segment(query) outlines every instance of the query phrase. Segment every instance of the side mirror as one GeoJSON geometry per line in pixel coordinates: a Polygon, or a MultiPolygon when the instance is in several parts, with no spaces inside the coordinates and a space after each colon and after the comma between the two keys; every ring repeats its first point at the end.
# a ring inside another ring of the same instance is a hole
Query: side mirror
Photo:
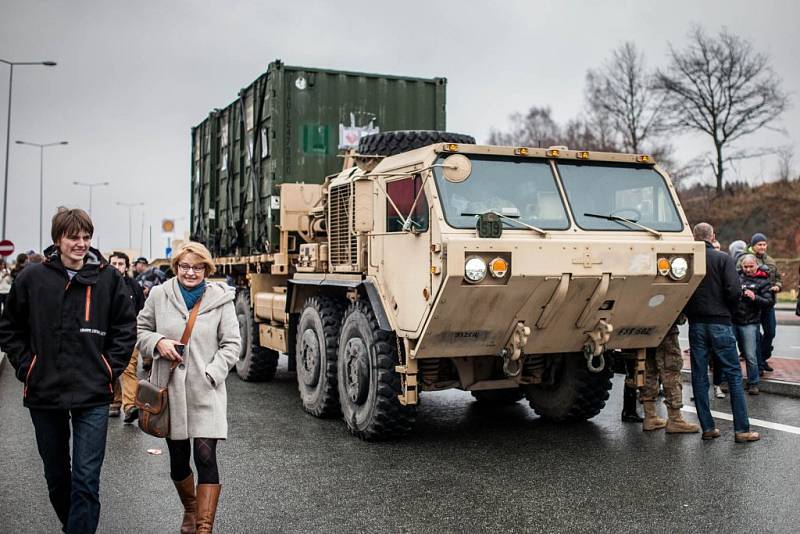
{"type": "Polygon", "coordinates": [[[472,169],[472,165],[469,158],[461,154],[454,154],[447,157],[442,164],[443,170],[443,174],[446,180],[450,182],[459,183],[464,181],[470,176],[472,169]]]}

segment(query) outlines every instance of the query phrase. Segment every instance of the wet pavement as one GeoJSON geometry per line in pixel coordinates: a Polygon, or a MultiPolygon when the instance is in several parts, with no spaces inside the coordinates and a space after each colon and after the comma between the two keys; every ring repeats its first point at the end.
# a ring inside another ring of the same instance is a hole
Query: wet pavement
{"type": "MultiPolygon", "coordinates": [[[[250,385],[233,376],[228,380],[230,439],[219,447],[223,491],[216,532],[227,533],[296,532],[560,532],[632,531],[642,532],[723,531],[794,532],[800,519],[797,497],[800,486],[800,464],[797,460],[800,433],[800,400],[765,394],[748,400],[751,417],[788,426],[789,431],[758,427],[764,438],[756,444],[734,444],[731,422],[719,419],[722,438],[704,443],[699,436],[641,432],[640,425],[620,423],[621,379],[617,376],[609,405],[597,418],[582,424],[557,425],[543,422],[522,402],[508,408],[484,409],[466,393],[455,391],[423,395],[415,432],[405,440],[388,443],[364,443],[350,436],[340,421],[315,419],[301,411],[293,376],[280,369],[275,383],[250,385]]],[[[103,507],[100,532],[157,533],[177,531],[181,510],[168,475],[165,443],[115,419],[111,425],[101,488],[103,507]],[[163,449],[164,455],[151,456],[145,450],[154,447],[163,449]]],[[[21,405],[21,387],[7,367],[0,377],[0,531],[19,533],[57,532],[59,527],[50,508],[28,413],[21,405]]],[[[728,400],[712,399],[712,409],[730,414],[728,400]]],[[[692,390],[687,385],[683,395],[688,402],[692,390]]]]}

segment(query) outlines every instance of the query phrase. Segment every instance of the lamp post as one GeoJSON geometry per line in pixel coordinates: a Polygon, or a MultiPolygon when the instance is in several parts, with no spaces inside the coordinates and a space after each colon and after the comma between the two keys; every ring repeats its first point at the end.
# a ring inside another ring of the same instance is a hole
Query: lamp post
{"type": "Polygon", "coordinates": [[[132,212],[133,208],[139,206],[143,206],[144,202],[133,203],[117,202],[116,204],[120,206],[127,207],[129,211],[129,249],[132,250],[132,212]]]}
{"type": "Polygon", "coordinates": [[[39,251],[42,251],[43,214],[43,159],[44,149],[53,146],[67,145],[68,141],[64,141],[42,144],[20,140],[16,140],[16,144],[38,147],[40,150],[40,178],[39,213],[39,251]]]}
{"type": "Polygon", "coordinates": [[[0,59],[0,63],[9,65],[9,84],[8,99],[7,122],[6,144],[5,157],[5,166],[3,192],[3,204],[2,227],[0,231],[4,240],[6,237],[6,232],[8,185],[9,157],[10,136],[11,112],[14,66],[45,66],[52,67],[58,64],[53,61],[27,62],[16,62],[3,59],[0,59]]]}
{"type": "Polygon", "coordinates": [[[92,212],[92,196],[93,188],[98,187],[104,186],[108,186],[109,182],[84,183],[84,182],[73,181],[73,185],[87,187],[89,190],[89,214],[91,218],[92,212]]]}

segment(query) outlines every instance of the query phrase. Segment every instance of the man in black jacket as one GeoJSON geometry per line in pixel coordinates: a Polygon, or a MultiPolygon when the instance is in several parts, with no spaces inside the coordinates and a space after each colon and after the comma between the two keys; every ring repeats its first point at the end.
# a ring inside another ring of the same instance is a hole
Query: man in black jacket
{"type": "MultiPolygon", "coordinates": [[[[137,368],[139,356],[139,352],[134,349],[129,362],[122,374],[114,385],[114,397],[109,409],[109,417],[119,417],[121,409],[124,414],[124,423],[129,424],[136,420],[138,416],[138,410],[134,403],[138,387],[137,368]]],[[[141,287],[128,273],[130,266],[130,258],[123,252],[114,251],[109,257],[109,264],[119,271],[130,291],[136,315],[144,306],[145,296],[141,287]]]]}
{"type": "Polygon", "coordinates": [[[742,296],[734,313],[733,318],[737,340],[741,351],[747,363],[747,380],[748,390],[751,395],[759,395],[759,373],[758,342],[759,327],[763,316],[763,310],[774,306],[775,300],[769,273],[759,268],[758,260],[754,255],[745,254],[740,261],[741,269],[739,276],[742,292],[742,296]]]}
{"type": "Polygon", "coordinates": [[[19,380],[23,382],[23,403],[30,411],[40,455],[43,461],[50,500],[66,533],[95,533],[100,513],[99,488],[100,473],[105,452],[108,406],[111,400],[114,381],[128,363],[136,338],[136,324],[130,293],[119,273],[108,265],[97,250],[89,248],[94,224],[83,210],[61,208],[53,218],[51,233],[54,244],[45,251],[44,263],[28,266],[17,278],[10,292],[0,325],[0,345],[7,354],[19,380]],[[70,459],[70,419],[73,447],[70,459]]]}
{"type": "Polygon", "coordinates": [[[717,357],[716,362],[728,383],[734,422],[735,442],[757,441],[760,437],[758,433],[750,431],[736,344],[731,318],[741,296],[741,288],[734,261],[727,254],[714,250],[712,243],[715,237],[713,227],[707,223],[699,223],[693,229],[695,240],[706,242],[706,275],[687,304],[684,311],[689,321],[689,335],[692,383],[697,413],[703,431],[702,438],[706,440],[721,436],[710,412],[708,392],[708,372],[709,356],[712,351],[717,357]]]}

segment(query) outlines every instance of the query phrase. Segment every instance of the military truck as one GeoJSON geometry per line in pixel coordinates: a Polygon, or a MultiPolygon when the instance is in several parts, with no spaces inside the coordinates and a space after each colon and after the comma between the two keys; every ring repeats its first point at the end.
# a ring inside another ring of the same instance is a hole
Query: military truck
{"type": "Polygon", "coordinates": [[[365,135],[343,161],[342,169],[317,183],[285,180],[276,186],[275,245],[257,253],[221,256],[215,261],[240,289],[236,303],[244,344],[236,370],[244,380],[267,380],[273,377],[280,352],[287,354],[290,370],[295,370],[303,409],[317,417],[341,417],[352,434],[367,440],[394,438],[411,432],[421,393],[457,388],[471,392],[478,402],[493,404],[515,403],[525,397],[540,416],[557,421],[589,419],[602,411],[610,391],[613,359],[635,359],[637,382],[643,379],[645,348],[658,346],[705,273],[704,247],[693,239],[670,178],[648,155],[593,152],[556,147],[545,148],[481,146],[468,136],[437,131],[390,131],[365,135]]]}

